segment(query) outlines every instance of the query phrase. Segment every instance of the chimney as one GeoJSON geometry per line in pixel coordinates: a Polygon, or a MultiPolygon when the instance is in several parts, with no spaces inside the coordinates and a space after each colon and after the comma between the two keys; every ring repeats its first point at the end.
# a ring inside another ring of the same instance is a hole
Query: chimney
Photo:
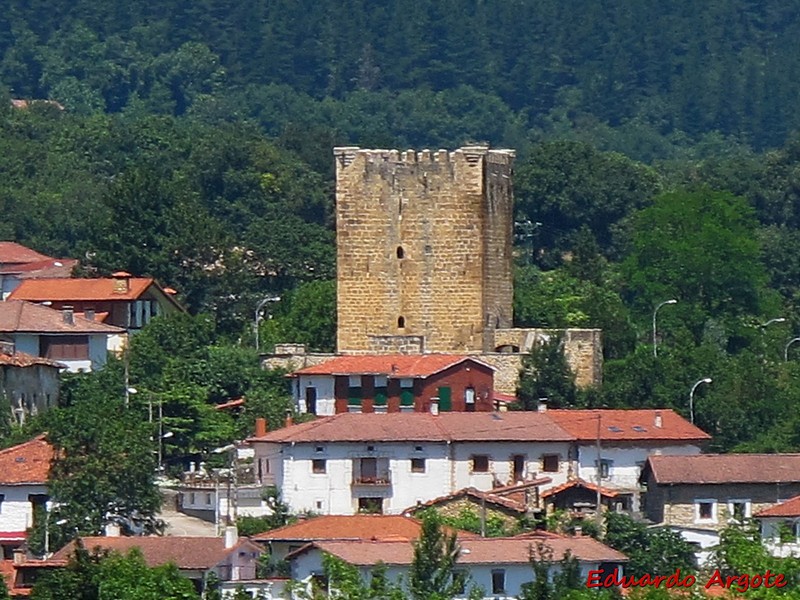
{"type": "Polygon", "coordinates": [[[654,425],[657,429],[662,427],[662,416],[660,411],[656,411],[655,414],[654,421],[654,425]]]}
{"type": "Polygon", "coordinates": [[[91,321],[95,321],[95,316],[96,316],[94,308],[85,308],[84,311],[84,316],[87,320],[91,321]]]}
{"type": "Polygon", "coordinates": [[[226,526],[224,533],[224,545],[225,549],[229,549],[234,547],[238,542],[238,530],[236,526],[226,526]]]}
{"type": "Polygon", "coordinates": [[[68,325],[74,325],[74,311],[72,306],[64,306],[62,310],[63,322],[68,325]]]}
{"type": "Polygon", "coordinates": [[[574,536],[577,537],[581,537],[582,535],[582,527],[580,526],[575,526],[574,529],[574,536]]]}
{"type": "Polygon", "coordinates": [[[430,401],[430,413],[433,415],[438,415],[439,413],[439,400],[441,400],[437,397],[432,397],[430,401]]]}
{"type": "Polygon", "coordinates": [[[119,271],[111,274],[114,280],[113,293],[118,294],[125,294],[129,291],[130,287],[129,285],[130,283],[131,274],[124,271],[119,271]]]}
{"type": "Polygon", "coordinates": [[[107,537],[120,537],[121,533],[121,529],[119,523],[110,522],[105,525],[104,530],[104,535],[107,537]]]}
{"type": "Polygon", "coordinates": [[[537,407],[537,411],[541,413],[543,413],[547,411],[547,405],[548,399],[546,398],[539,398],[537,407]]]}
{"type": "Polygon", "coordinates": [[[27,557],[25,549],[21,547],[13,548],[13,565],[20,565],[26,561],[27,557]]]}
{"type": "Polygon", "coordinates": [[[262,437],[266,435],[268,431],[267,423],[266,419],[262,417],[258,417],[255,421],[255,437],[262,437]]]}
{"type": "Polygon", "coordinates": [[[292,413],[289,409],[286,412],[285,423],[285,427],[289,427],[293,425],[293,418],[292,413]]]}

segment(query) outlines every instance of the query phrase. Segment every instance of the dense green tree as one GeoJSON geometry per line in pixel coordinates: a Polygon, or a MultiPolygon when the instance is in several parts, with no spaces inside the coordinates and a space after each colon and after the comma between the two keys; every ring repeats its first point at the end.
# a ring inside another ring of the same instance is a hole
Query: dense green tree
{"type": "Polygon", "coordinates": [[[462,573],[454,570],[459,552],[455,533],[448,534],[443,530],[438,515],[430,513],[423,516],[420,538],[414,542],[413,560],[409,572],[408,588],[413,600],[447,600],[452,598],[467,585],[462,573]]]}
{"type": "Polygon", "coordinates": [[[629,560],[625,567],[625,573],[638,577],[647,574],[651,576],[670,575],[680,568],[682,572],[692,572],[694,568],[694,552],[692,546],[677,533],[668,529],[652,529],[623,513],[607,512],[606,517],[606,531],[603,542],[628,556],[629,560]]]}
{"type": "Polygon", "coordinates": [[[533,346],[528,354],[523,357],[517,394],[519,406],[523,410],[536,410],[540,400],[546,400],[551,407],[562,408],[574,406],[577,392],[574,377],[564,354],[563,341],[558,335],[554,334],[548,339],[533,346]]]}

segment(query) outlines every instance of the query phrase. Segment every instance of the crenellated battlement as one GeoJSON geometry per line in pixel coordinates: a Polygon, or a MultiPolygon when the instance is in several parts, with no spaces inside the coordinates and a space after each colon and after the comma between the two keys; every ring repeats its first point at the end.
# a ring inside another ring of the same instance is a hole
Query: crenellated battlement
{"type": "Polygon", "coordinates": [[[515,156],[515,151],[507,149],[491,149],[487,146],[466,146],[453,151],[442,149],[435,150],[425,149],[418,151],[411,149],[403,151],[383,149],[366,149],[358,147],[334,147],[334,155],[340,168],[348,168],[358,157],[363,157],[365,164],[384,163],[414,165],[439,164],[455,163],[462,159],[471,165],[483,159],[489,163],[511,167],[515,156]]]}

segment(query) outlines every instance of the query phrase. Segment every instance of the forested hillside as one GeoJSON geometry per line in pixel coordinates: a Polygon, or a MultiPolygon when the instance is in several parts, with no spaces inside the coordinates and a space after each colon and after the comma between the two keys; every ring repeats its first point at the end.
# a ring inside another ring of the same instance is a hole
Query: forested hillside
{"type": "MultiPolygon", "coordinates": [[[[688,391],[701,378],[713,378],[694,397],[696,422],[715,436],[715,449],[799,450],[800,442],[799,298],[800,294],[800,142],[792,132],[798,127],[800,2],[725,0],[701,3],[506,1],[277,1],[50,2],[13,0],[0,22],[0,239],[15,240],[50,255],[78,257],[87,275],[123,270],[153,277],[175,288],[192,313],[211,315],[185,324],[185,347],[164,358],[170,369],[132,362],[132,374],[153,391],[169,395],[177,419],[188,401],[213,404],[250,390],[266,398],[271,387],[252,374],[240,376],[245,354],[229,345],[252,346],[253,309],[266,295],[280,295],[260,329],[263,348],[278,340],[298,341],[325,351],[333,347],[335,321],[332,146],[340,144],[380,147],[450,147],[480,141],[519,150],[514,182],[518,215],[515,320],[521,326],[603,328],[606,362],[602,389],[563,393],[564,379],[553,369],[534,388],[565,403],[593,406],[673,406],[689,417],[688,391]],[[658,357],[654,356],[651,324],[655,307],[671,298],[658,315],[658,357]],[[26,108],[11,107],[11,97],[61,103],[33,102],[26,108]],[[216,379],[198,375],[216,369],[225,374],[216,379]]],[[[198,451],[225,436],[199,431],[186,434],[198,451]]],[[[178,325],[165,325],[152,338],[167,339],[178,325]]]]}
{"type": "Polygon", "coordinates": [[[800,93],[800,58],[795,41],[800,37],[800,3],[796,0],[717,0],[699,3],[688,0],[666,3],[596,0],[565,2],[557,0],[391,0],[375,1],[286,0],[235,2],[228,0],[178,0],[125,2],[9,0],[0,25],[0,79],[16,97],[56,99],[74,112],[144,112],[179,115],[189,112],[214,120],[249,117],[300,146],[356,141],[369,146],[453,146],[468,137],[518,147],[531,139],[570,134],[646,159],[669,156],[714,133],[706,142],[717,148],[736,141],[758,149],[781,145],[800,119],[794,105],[800,93]]]}

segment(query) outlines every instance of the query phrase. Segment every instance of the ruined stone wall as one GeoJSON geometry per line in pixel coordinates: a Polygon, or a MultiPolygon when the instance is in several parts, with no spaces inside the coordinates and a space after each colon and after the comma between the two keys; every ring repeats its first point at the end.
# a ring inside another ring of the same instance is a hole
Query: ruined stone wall
{"type": "Polygon", "coordinates": [[[369,336],[422,336],[428,352],[473,352],[488,349],[493,337],[484,338],[484,330],[510,325],[512,316],[511,237],[513,213],[510,181],[514,152],[477,146],[462,148],[453,152],[366,150],[358,148],[336,148],[337,250],[337,350],[343,354],[378,350],[369,336]]]}
{"type": "MultiPolygon", "coordinates": [[[[528,328],[517,328],[515,329],[499,329],[494,332],[494,343],[495,349],[504,352],[513,352],[528,353],[534,345],[548,340],[555,335],[561,335],[564,345],[564,353],[567,361],[575,376],[576,384],[582,388],[598,385],[602,382],[603,357],[602,350],[602,331],[598,329],[567,329],[563,330],[528,328]]],[[[516,365],[518,370],[520,362],[516,365]]],[[[498,389],[507,393],[513,393],[498,389]]]]}

